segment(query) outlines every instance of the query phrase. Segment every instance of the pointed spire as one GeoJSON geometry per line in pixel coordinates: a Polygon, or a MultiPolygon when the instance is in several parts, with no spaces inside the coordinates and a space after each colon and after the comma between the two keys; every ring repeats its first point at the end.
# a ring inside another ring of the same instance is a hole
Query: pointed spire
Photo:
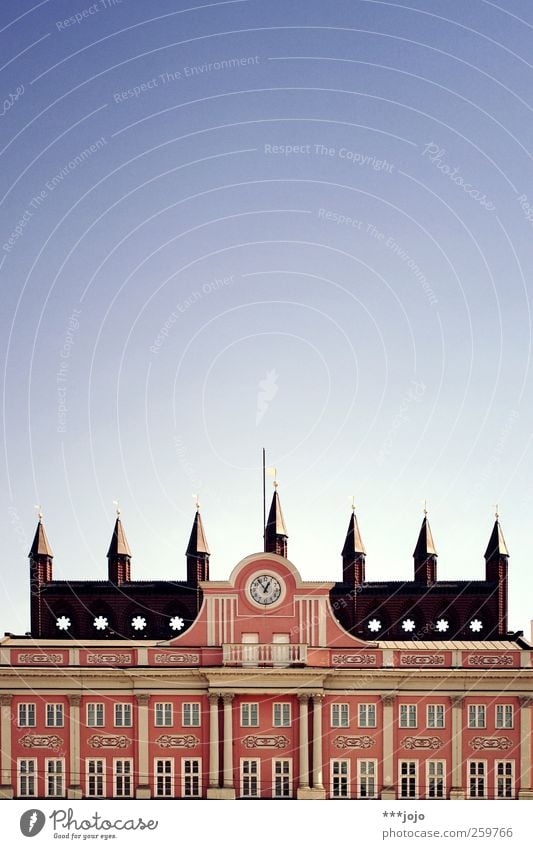
{"type": "Polygon", "coordinates": [[[288,535],[277,489],[277,485],[275,482],[275,488],[267,520],[265,531],[265,551],[287,557],[287,541],[288,535]]]}
{"type": "Polygon", "coordinates": [[[426,558],[429,556],[438,556],[433,539],[431,529],[426,514],[424,517],[419,535],[413,556],[426,558]]]}
{"type": "Polygon", "coordinates": [[[42,514],[39,514],[39,520],[29,555],[31,557],[42,556],[52,558],[53,554],[47,538],[43,523],[42,522],[42,514]]]}
{"type": "Polygon", "coordinates": [[[119,511],[117,511],[117,516],[107,556],[109,558],[120,556],[131,557],[131,553],[125,534],[120,517],[119,511]]]}
{"type": "Polygon", "coordinates": [[[427,510],[424,501],[424,517],[414,552],[414,580],[428,586],[434,583],[437,579],[437,553],[431,530],[427,516],[427,510]]]}
{"type": "Polygon", "coordinates": [[[186,555],[190,555],[205,554],[209,555],[210,553],[199,509],[197,509],[193,523],[192,529],[187,548],[186,555]]]}
{"type": "Polygon", "coordinates": [[[486,551],[484,556],[487,561],[501,556],[505,557],[509,557],[509,554],[503,534],[499,521],[499,517],[496,513],[496,518],[486,551]]]}
{"type": "Polygon", "coordinates": [[[365,580],[365,567],[366,551],[361,536],[355,511],[355,505],[352,501],[352,512],[349,523],[343,548],[341,553],[343,562],[343,583],[353,586],[362,584],[365,580]]]}
{"type": "Polygon", "coordinates": [[[348,557],[353,555],[366,554],[366,551],[361,537],[355,510],[353,510],[350,519],[344,545],[341,553],[343,557],[348,557]]]}

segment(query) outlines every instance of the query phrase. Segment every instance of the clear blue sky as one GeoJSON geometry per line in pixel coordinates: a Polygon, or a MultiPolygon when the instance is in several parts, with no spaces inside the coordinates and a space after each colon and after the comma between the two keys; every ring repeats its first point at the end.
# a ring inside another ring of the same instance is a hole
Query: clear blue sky
{"type": "Polygon", "coordinates": [[[216,578],[225,578],[238,560],[261,547],[261,446],[279,471],[280,493],[290,536],[288,554],[306,579],[339,579],[340,555],[353,492],[366,548],[368,579],[411,579],[413,550],[427,497],[441,578],[481,578],[496,501],[510,552],[510,627],[528,632],[533,610],[531,574],[533,491],[530,280],[533,263],[532,55],[533,9],[526,0],[376,2],[372,0],[239,0],[217,3],[7,0],[1,4],[1,331],[4,445],[0,502],[2,553],[0,631],[24,632],[29,624],[27,553],[36,522],[34,504],[42,503],[57,578],[104,578],[116,496],[120,500],[136,578],[184,578],[185,550],[198,490],[216,578]]]}

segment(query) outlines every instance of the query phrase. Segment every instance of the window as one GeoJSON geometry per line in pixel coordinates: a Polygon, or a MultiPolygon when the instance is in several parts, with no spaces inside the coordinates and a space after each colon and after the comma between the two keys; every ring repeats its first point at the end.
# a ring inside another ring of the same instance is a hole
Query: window
{"type": "Polygon", "coordinates": [[[510,704],[496,705],[496,720],[495,722],[496,728],[513,728],[513,705],[510,704]]]}
{"type": "Polygon", "coordinates": [[[486,710],[484,705],[469,705],[468,710],[468,728],[485,728],[486,724],[486,710]]]}
{"type": "Polygon", "coordinates": [[[274,703],[273,708],[273,727],[291,727],[291,703],[274,703]]]}
{"type": "Polygon", "coordinates": [[[514,761],[508,760],[506,761],[496,761],[495,765],[496,781],[496,798],[514,798],[514,761]]]}
{"type": "Polygon", "coordinates": [[[292,772],[290,759],[284,759],[282,760],[273,760],[273,798],[292,798],[292,772]]]}
{"type": "Polygon", "coordinates": [[[445,798],[445,761],[439,760],[430,760],[426,761],[427,799],[445,798]]]}
{"type": "Polygon", "coordinates": [[[46,703],[46,726],[51,727],[63,727],[64,723],[63,704],[59,703],[46,703]]]}
{"type": "Polygon", "coordinates": [[[36,722],[35,717],[35,703],[19,703],[18,708],[18,723],[19,727],[30,727],[35,726],[36,722]]]}
{"type": "Polygon", "coordinates": [[[20,759],[18,762],[18,795],[21,797],[35,797],[37,794],[37,784],[36,759],[20,759]]]}
{"type": "Polygon", "coordinates": [[[125,703],[116,703],[114,707],[114,723],[115,727],[132,727],[132,708],[131,704],[125,703]]]}
{"type": "Polygon", "coordinates": [[[172,726],[173,722],[172,709],[172,703],[155,703],[155,726],[172,726]]]}
{"type": "Polygon", "coordinates": [[[250,759],[241,759],[241,798],[259,798],[260,794],[259,761],[250,759]]]}
{"type": "Polygon", "coordinates": [[[331,727],[349,727],[349,706],[345,702],[340,704],[331,704],[331,727]]]}
{"type": "Polygon", "coordinates": [[[241,703],[241,727],[256,727],[259,725],[258,708],[258,703],[241,703]]]}
{"type": "Polygon", "coordinates": [[[417,706],[413,704],[401,704],[400,709],[399,726],[402,728],[417,728],[417,706]]]}
{"type": "Polygon", "coordinates": [[[45,795],[48,797],[64,797],[64,759],[46,759],[46,788],[45,795]]]}
{"type": "Polygon", "coordinates": [[[197,758],[182,758],[182,796],[185,798],[201,798],[201,760],[197,758]]]}
{"type": "Polygon", "coordinates": [[[349,798],[350,794],[349,790],[350,786],[349,779],[349,760],[330,760],[331,789],[331,798],[349,798]]]}
{"type": "Polygon", "coordinates": [[[114,759],[113,782],[113,796],[119,798],[127,798],[132,796],[132,759],[114,759]]]}
{"type": "Polygon", "coordinates": [[[105,761],[102,759],[87,759],[87,786],[86,793],[87,797],[104,797],[105,793],[105,761]]]}
{"type": "Polygon", "coordinates": [[[418,795],[417,790],[417,772],[418,762],[414,760],[410,761],[399,761],[399,782],[400,798],[405,799],[416,799],[418,795]]]}
{"type": "Polygon", "coordinates": [[[377,772],[377,760],[358,760],[357,765],[358,777],[357,781],[358,785],[358,797],[371,799],[376,798],[376,794],[377,788],[376,784],[377,772]]]}
{"type": "Polygon", "coordinates": [[[100,727],[104,726],[104,703],[87,703],[87,727],[100,727]]]}
{"type": "Polygon", "coordinates": [[[171,797],[173,796],[173,759],[157,759],[155,762],[155,796],[160,798],[171,797]]]}
{"type": "Polygon", "coordinates": [[[486,798],[486,761],[468,761],[468,798],[486,798]]]}
{"type": "Polygon", "coordinates": [[[358,710],[358,723],[359,727],[376,727],[376,704],[360,704],[358,710]]]}
{"type": "Polygon", "coordinates": [[[200,726],[200,703],[183,703],[183,712],[182,721],[184,727],[196,727],[200,726]]]}
{"type": "Polygon", "coordinates": [[[440,704],[429,704],[427,707],[427,728],[445,728],[444,715],[444,705],[440,704]]]}

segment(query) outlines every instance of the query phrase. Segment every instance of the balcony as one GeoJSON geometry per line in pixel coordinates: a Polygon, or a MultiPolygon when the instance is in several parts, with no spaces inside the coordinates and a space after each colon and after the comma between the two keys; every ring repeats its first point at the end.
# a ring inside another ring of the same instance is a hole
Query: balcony
{"type": "Polygon", "coordinates": [[[229,666],[255,667],[266,666],[276,667],[301,666],[307,663],[307,644],[281,643],[267,644],[251,643],[243,644],[223,644],[223,664],[229,666]]]}

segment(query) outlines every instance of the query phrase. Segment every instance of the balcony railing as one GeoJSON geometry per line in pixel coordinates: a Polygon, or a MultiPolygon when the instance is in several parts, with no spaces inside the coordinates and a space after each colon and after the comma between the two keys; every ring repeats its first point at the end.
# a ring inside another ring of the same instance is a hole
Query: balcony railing
{"type": "Polygon", "coordinates": [[[307,660],[307,644],[284,643],[264,644],[245,643],[247,644],[223,644],[223,665],[230,665],[250,667],[264,666],[283,667],[294,665],[305,665],[307,660]]]}

